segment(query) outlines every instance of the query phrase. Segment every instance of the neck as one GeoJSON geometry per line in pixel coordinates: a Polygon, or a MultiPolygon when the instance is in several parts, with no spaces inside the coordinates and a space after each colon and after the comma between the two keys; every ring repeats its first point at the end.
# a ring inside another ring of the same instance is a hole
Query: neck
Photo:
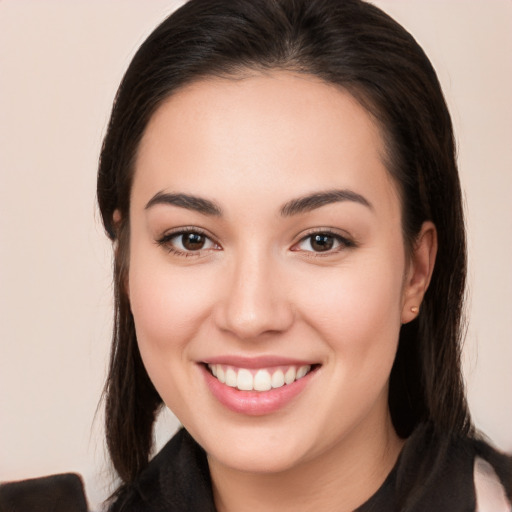
{"type": "Polygon", "coordinates": [[[387,413],[385,422],[379,422],[382,428],[375,428],[376,424],[358,425],[342,440],[330,449],[315,457],[286,470],[276,473],[257,473],[243,472],[225,466],[209,456],[209,463],[217,512],[260,512],[272,510],[301,512],[313,510],[349,512],[361,505],[379,489],[396,462],[404,441],[397,436],[387,413]]]}

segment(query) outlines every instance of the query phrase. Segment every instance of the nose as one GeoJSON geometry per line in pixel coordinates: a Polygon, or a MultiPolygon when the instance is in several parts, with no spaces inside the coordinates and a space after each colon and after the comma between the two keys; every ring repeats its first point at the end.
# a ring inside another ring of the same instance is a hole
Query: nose
{"type": "Polygon", "coordinates": [[[264,334],[285,332],[292,325],[294,317],[293,307],[289,299],[284,281],[278,264],[272,261],[271,255],[259,255],[254,254],[239,257],[229,270],[222,285],[223,289],[222,300],[218,303],[215,317],[217,325],[221,330],[230,332],[240,339],[249,340],[254,340],[264,334]]]}

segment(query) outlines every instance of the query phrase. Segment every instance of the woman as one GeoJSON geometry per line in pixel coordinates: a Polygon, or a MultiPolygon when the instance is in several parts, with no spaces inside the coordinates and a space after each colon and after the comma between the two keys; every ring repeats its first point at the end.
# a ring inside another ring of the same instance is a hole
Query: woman
{"type": "Polygon", "coordinates": [[[116,317],[110,371],[106,387],[107,441],[114,466],[123,482],[112,502],[111,510],[474,510],[481,493],[474,467],[485,467],[496,490],[491,495],[506,507],[512,491],[511,461],[475,437],[466,404],[460,369],[460,322],[466,270],[464,226],[451,122],[434,70],[413,38],[379,9],[360,0],[274,1],[191,0],[153,31],[135,56],[120,86],[102,151],[98,180],[98,198],[105,229],[115,244],[116,317]],[[157,412],[164,402],[185,426],[151,462],[152,428],[157,412]]]}

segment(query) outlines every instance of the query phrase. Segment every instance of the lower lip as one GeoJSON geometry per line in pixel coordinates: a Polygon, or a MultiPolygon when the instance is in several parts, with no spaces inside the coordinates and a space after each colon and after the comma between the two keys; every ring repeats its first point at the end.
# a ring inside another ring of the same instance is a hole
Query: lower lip
{"type": "Polygon", "coordinates": [[[217,400],[223,405],[232,411],[238,413],[253,416],[259,416],[269,414],[277,411],[284,407],[296,397],[306,387],[315,371],[311,371],[305,376],[295,381],[291,384],[286,384],[281,387],[262,392],[258,391],[242,391],[222,383],[216,378],[201,364],[202,371],[205,377],[208,388],[217,400]]]}

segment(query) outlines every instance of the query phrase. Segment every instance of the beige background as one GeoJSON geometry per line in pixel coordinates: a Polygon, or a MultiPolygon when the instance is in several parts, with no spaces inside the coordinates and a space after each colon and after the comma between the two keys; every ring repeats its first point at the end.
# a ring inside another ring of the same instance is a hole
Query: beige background
{"type": "MultiPolygon", "coordinates": [[[[95,415],[106,367],[111,325],[111,250],[102,232],[95,203],[95,174],[98,154],[116,87],[134,51],[152,29],[179,1],[109,0],[0,0],[0,481],[73,470],[84,474],[92,507],[97,510],[111,483],[103,447],[100,411],[95,415]]],[[[456,126],[462,179],[467,202],[470,255],[470,321],[464,359],[469,398],[475,421],[500,448],[512,451],[512,252],[512,100],[512,0],[380,0],[375,2],[403,23],[425,48],[440,75],[456,126]]],[[[157,430],[160,444],[168,437],[177,423],[168,414],[157,430]]]]}

